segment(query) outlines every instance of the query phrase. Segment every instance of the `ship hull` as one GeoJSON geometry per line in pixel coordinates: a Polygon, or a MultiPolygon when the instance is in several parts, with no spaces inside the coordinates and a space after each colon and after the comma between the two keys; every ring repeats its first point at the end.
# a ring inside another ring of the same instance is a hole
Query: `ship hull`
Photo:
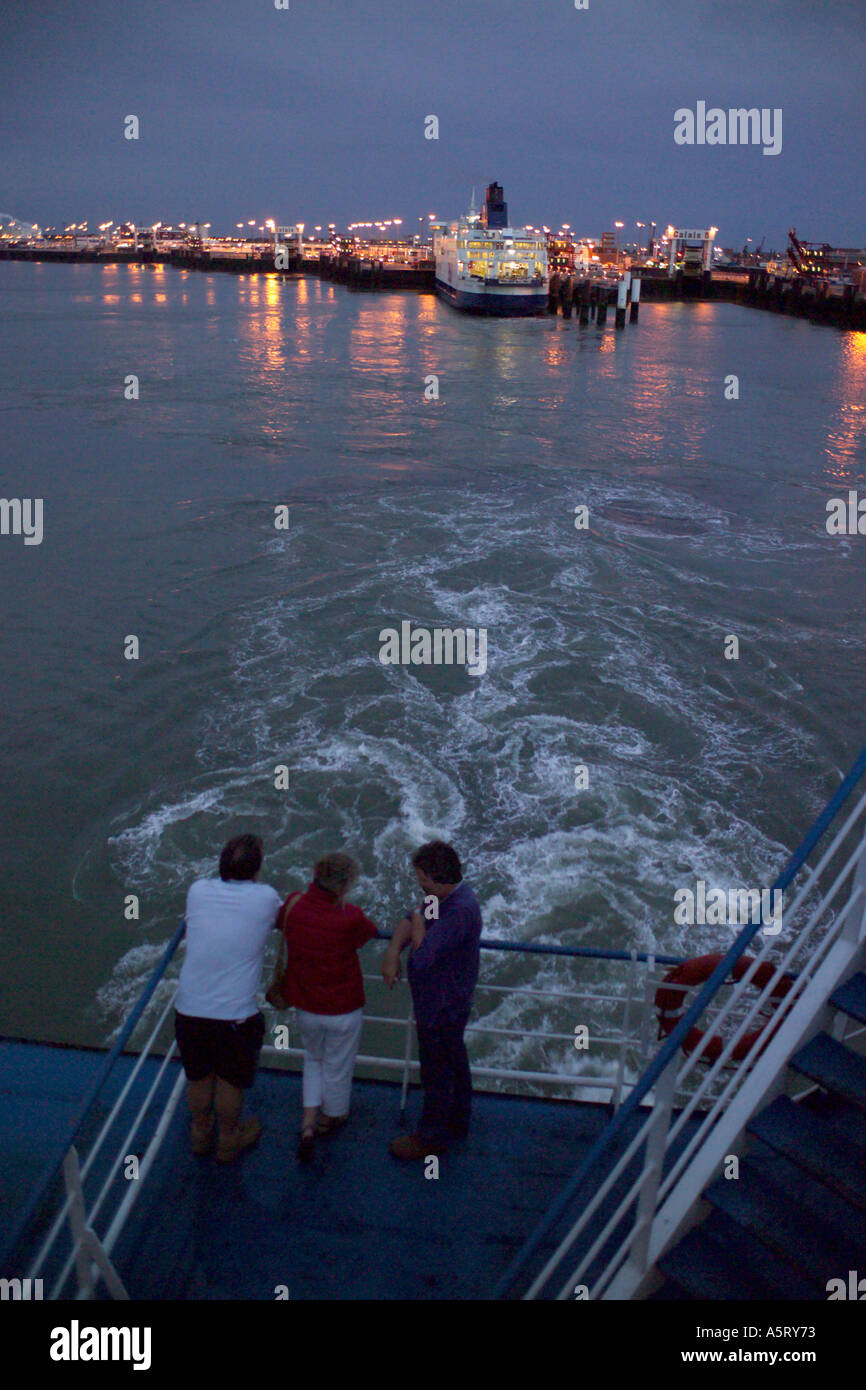
{"type": "Polygon", "coordinates": [[[482,315],[502,317],[521,316],[531,316],[547,312],[547,291],[543,288],[516,288],[498,291],[485,289],[465,290],[451,286],[437,277],[435,284],[436,293],[444,300],[460,311],[482,315]]]}

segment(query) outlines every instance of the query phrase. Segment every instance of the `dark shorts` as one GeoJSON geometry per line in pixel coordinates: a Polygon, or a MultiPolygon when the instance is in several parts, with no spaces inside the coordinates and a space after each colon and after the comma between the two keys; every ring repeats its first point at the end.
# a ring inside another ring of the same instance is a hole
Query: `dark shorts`
{"type": "Polygon", "coordinates": [[[202,1080],[212,1074],[240,1089],[248,1088],[253,1085],[258,1058],[265,1032],[264,1016],[259,1012],[240,1022],[188,1016],[175,1011],[175,1035],[186,1077],[191,1082],[202,1080]]]}

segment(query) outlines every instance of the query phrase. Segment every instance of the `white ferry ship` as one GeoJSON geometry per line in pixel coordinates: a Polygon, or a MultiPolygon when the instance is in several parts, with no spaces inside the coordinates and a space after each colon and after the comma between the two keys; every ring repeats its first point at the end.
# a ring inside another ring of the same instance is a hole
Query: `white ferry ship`
{"type": "Polygon", "coordinates": [[[530,315],[544,312],[547,306],[548,274],[546,242],[542,233],[509,226],[507,205],[500,184],[492,183],[487,187],[484,207],[480,213],[473,210],[452,224],[434,226],[435,285],[437,293],[459,310],[499,316],[530,315]]]}

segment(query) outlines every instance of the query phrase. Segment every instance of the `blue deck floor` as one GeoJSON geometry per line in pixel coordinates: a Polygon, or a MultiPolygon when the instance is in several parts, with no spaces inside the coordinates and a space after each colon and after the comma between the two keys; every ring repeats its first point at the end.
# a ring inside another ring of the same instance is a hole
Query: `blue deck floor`
{"type": "MultiPolygon", "coordinates": [[[[476,1093],[472,1134],[441,1159],[439,1180],[424,1178],[424,1164],[401,1165],[388,1154],[388,1143],[398,1130],[398,1086],[386,1082],[356,1081],[351,1122],[343,1132],[319,1143],[313,1164],[301,1168],[295,1157],[301,1079],[294,1073],[260,1070],[249,1108],[260,1117],[265,1131],[259,1146],[226,1168],[189,1152],[185,1105],[179,1109],[153,1171],[142,1190],[114,1259],[133,1299],[274,1299],[276,1286],[287,1285],[291,1299],[484,1298],[610,1117],[606,1106],[476,1093]]],[[[0,1045],[0,1090],[3,1099],[0,1127],[0,1218],[5,1226],[38,1176],[104,1058],[102,1053],[3,1041],[0,1045]]],[[[410,1122],[418,1115],[418,1092],[410,1097],[410,1122]]],[[[124,1057],[115,1070],[123,1075],[130,1062],[124,1057]]]]}

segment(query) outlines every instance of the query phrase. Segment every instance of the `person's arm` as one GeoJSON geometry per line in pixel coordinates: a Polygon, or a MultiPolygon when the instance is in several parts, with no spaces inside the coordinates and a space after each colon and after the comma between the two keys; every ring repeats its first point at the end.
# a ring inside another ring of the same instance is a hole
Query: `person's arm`
{"type": "Polygon", "coordinates": [[[392,988],[395,981],[401,977],[401,954],[406,945],[412,940],[412,920],[408,917],[404,917],[396,926],[382,960],[382,975],[388,987],[392,988]]]}
{"type": "Polygon", "coordinates": [[[362,949],[365,944],[376,936],[378,931],[376,925],[361,909],[354,905],[349,905],[349,932],[352,945],[358,950],[362,949]]]}

